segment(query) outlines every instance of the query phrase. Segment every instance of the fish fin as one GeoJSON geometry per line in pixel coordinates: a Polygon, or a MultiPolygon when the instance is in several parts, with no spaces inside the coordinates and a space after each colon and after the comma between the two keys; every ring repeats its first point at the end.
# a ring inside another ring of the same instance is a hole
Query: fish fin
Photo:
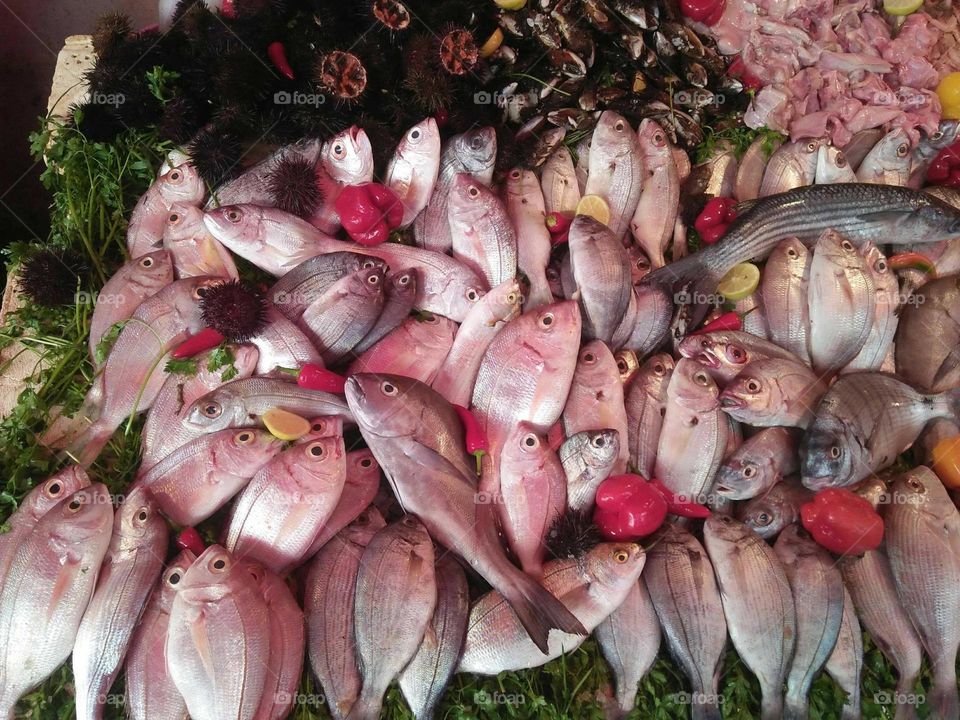
{"type": "Polygon", "coordinates": [[[86,428],[80,435],[75,437],[65,449],[57,457],[68,458],[77,464],[85,468],[90,466],[96,459],[113,434],[114,429],[97,421],[86,428]]]}
{"type": "Polygon", "coordinates": [[[378,720],[382,706],[382,698],[373,698],[365,696],[362,690],[360,697],[353,704],[345,720],[378,720]]]}
{"type": "Polygon", "coordinates": [[[934,681],[927,698],[927,705],[931,710],[930,717],[945,718],[956,718],[960,712],[960,699],[958,699],[958,687],[956,674],[952,667],[952,662],[949,662],[950,667],[946,667],[942,672],[935,672],[934,681]]]}
{"type": "Polygon", "coordinates": [[[861,222],[865,223],[886,224],[897,226],[911,215],[899,210],[879,210],[872,212],[862,212],[857,215],[857,219],[861,222]]]}
{"type": "Polygon", "coordinates": [[[566,633],[581,635],[589,634],[581,623],[560,600],[542,586],[533,578],[519,570],[512,574],[508,587],[504,586],[501,591],[535,644],[544,654],[548,654],[548,637],[551,629],[558,629],[566,633]]]}

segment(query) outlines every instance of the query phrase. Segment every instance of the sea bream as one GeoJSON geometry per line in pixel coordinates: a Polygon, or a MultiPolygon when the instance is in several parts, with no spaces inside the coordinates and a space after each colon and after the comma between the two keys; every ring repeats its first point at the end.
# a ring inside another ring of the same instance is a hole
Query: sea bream
{"type": "Polygon", "coordinates": [[[627,231],[639,201],[643,183],[643,157],[634,131],[625,118],[609,109],[601,114],[593,133],[589,153],[589,168],[584,195],[598,195],[606,201],[610,211],[609,229],[617,239],[622,238],[627,231]]]}
{"type": "Polygon", "coordinates": [[[202,202],[206,192],[206,187],[196,168],[188,162],[169,170],[157,178],[147,191],[141,197],[131,213],[126,236],[127,249],[130,257],[134,259],[161,248],[165,225],[170,208],[177,203],[196,206],[202,202]]]}
{"type": "Polygon", "coordinates": [[[638,145],[643,158],[643,178],[641,194],[634,214],[630,222],[630,229],[635,242],[641,247],[649,258],[653,269],[665,265],[664,253],[673,236],[680,202],[680,180],[670,143],[665,132],[654,120],[648,118],[641,121],[638,131],[638,145]]]}
{"type": "Polygon", "coordinates": [[[441,149],[440,135],[435,118],[428,117],[407,131],[398,145],[386,169],[384,184],[394,192],[404,207],[402,226],[411,224],[428,203],[438,178],[441,149]]]}
{"type": "Polygon", "coordinates": [[[174,272],[177,278],[196,276],[213,276],[228,279],[237,279],[239,275],[233,258],[227,249],[211,235],[204,224],[204,212],[198,207],[179,204],[173,205],[166,217],[166,223],[163,234],[163,248],[169,252],[172,259],[174,272]]]}

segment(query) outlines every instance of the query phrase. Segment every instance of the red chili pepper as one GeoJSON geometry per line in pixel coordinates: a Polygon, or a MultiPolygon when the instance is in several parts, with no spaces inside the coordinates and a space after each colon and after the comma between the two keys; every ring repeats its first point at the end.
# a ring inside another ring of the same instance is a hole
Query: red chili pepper
{"type": "Polygon", "coordinates": [[[175,359],[181,359],[193,357],[205,351],[216,347],[225,341],[226,338],[214,329],[208,327],[188,338],[184,341],[171,352],[171,357],[175,359]]]}
{"type": "Polygon", "coordinates": [[[176,539],[176,545],[183,550],[188,550],[198,557],[205,551],[205,544],[199,532],[194,527],[185,527],[179,534],[176,539]]]}
{"type": "Polygon", "coordinates": [[[936,267],[929,257],[916,252],[905,252],[890,256],[888,259],[888,264],[890,268],[896,271],[907,269],[914,269],[922,271],[926,273],[932,277],[936,277],[936,267]]]}
{"type": "Polygon", "coordinates": [[[220,15],[228,19],[236,19],[237,15],[235,4],[235,0],[222,0],[220,11],[220,15]]]}
{"type": "Polygon", "coordinates": [[[635,540],[651,534],[657,530],[665,520],[668,510],[668,503],[659,490],[638,475],[627,474],[610,477],[601,483],[596,494],[596,507],[593,517],[595,523],[605,538],[615,540],[635,540]]]}
{"type": "Polygon", "coordinates": [[[304,363],[297,374],[297,382],[298,386],[309,389],[340,394],[344,393],[346,378],[323,367],[312,363],[304,363]]]}
{"type": "Polygon", "coordinates": [[[662,495],[667,504],[669,512],[676,515],[689,518],[701,519],[709,517],[711,513],[710,509],[704,505],[687,500],[684,497],[676,495],[660,481],[656,479],[650,479],[649,484],[662,495]]]}
{"type": "Polygon", "coordinates": [[[390,230],[398,226],[402,220],[403,208],[395,193],[384,186],[372,182],[345,187],[333,204],[339,215],[343,227],[354,241],[366,245],[375,245],[386,241],[389,237],[390,230]]]}
{"type": "Polygon", "coordinates": [[[736,331],[741,330],[743,326],[741,315],[735,311],[729,311],[722,314],[710,322],[709,322],[689,335],[696,335],[719,331],[736,331]]]}
{"type": "Polygon", "coordinates": [[[884,526],[881,518],[868,500],[846,489],[828,488],[817,493],[812,501],[801,506],[801,518],[803,526],[820,545],[837,554],[859,555],[879,547],[883,538],[884,526]]]}
{"type": "Polygon", "coordinates": [[[278,41],[274,41],[269,44],[267,48],[267,54],[272,63],[283,76],[290,80],[294,80],[294,74],[287,58],[284,44],[278,41]]]}
{"type": "Polygon", "coordinates": [[[482,458],[489,450],[488,440],[476,417],[467,408],[454,404],[452,406],[457,413],[464,427],[465,435],[465,444],[467,452],[475,456],[477,465],[477,474],[481,475],[481,466],[482,458]]]}
{"type": "Polygon", "coordinates": [[[683,15],[697,22],[704,22],[705,24],[712,25],[719,21],[726,3],[725,0],[681,0],[680,4],[680,8],[683,15]]]}

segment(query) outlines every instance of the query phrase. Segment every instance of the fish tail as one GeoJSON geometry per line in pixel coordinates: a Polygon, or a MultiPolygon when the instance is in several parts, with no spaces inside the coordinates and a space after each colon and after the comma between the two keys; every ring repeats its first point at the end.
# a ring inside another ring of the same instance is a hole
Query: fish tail
{"type": "Polygon", "coordinates": [[[534,578],[511,566],[513,571],[500,589],[533,641],[544,654],[548,654],[548,637],[550,629],[558,629],[566,633],[584,635],[589,634],[581,623],[560,600],[539,584],[534,578]]]}
{"type": "Polygon", "coordinates": [[[694,700],[691,705],[691,720],[721,720],[722,716],[719,707],[718,695],[715,693],[711,695],[706,695],[700,693],[694,700]]]}
{"type": "MultiPolygon", "coordinates": [[[[906,698],[913,693],[919,671],[919,667],[908,675],[906,674],[901,674],[896,685],[896,693],[898,700],[906,698]]],[[[917,717],[916,712],[916,704],[912,703],[897,701],[895,704],[895,709],[894,720],[913,720],[917,717]]]]}
{"type": "Polygon", "coordinates": [[[783,714],[784,720],[807,720],[809,709],[808,702],[806,697],[791,697],[788,692],[784,705],[783,714]]]}
{"type": "Polygon", "coordinates": [[[383,700],[382,694],[378,696],[364,688],[359,696],[352,706],[345,720],[376,720],[380,717],[383,700]]]}
{"type": "Polygon", "coordinates": [[[60,455],[64,459],[68,459],[85,468],[90,466],[96,459],[103,448],[112,436],[116,428],[110,425],[97,421],[90,425],[79,435],[73,439],[60,455]]]}
{"type": "Polygon", "coordinates": [[[781,720],[784,716],[784,705],[779,686],[762,690],[761,709],[760,716],[762,720],[781,720]]]}
{"type": "Polygon", "coordinates": [[[926,701],[928,706],[931,710],[930,716],[947,720],[956,720],[960,715],[960,698],[958,698],[958,689],[956,672],[952,661],[945,660],[939,663],[940,667],[934,667],[934,680],[926,701]]]}

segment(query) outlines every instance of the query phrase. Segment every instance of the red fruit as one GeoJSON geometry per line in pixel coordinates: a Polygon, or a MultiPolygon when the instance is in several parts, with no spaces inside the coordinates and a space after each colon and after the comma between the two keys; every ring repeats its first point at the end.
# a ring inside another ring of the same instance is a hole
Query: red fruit
{"type": "Polygon", "coordinates": [[[294,73],[287,59],[285,48],[282,42],[276,41],[269,44],[267,48],[268,57],[280,73],[290,80],[294,80],[294,73]]]}
{"type": "Polygon", "coordinates": [[[221,334],[212,328],[205,328],[183,342],[171,352],[171,357],[175,359],[181,359],[193,357],[205,351],[216,347],[225,341],[226,338],[221,334]]]}
{"type": "Polygon", "coordinates": [[[707,244],[714,244],[720,240],[726,233],[729,225],[725,223],[721,223],[721,224],[706,228],[700,234],[701,240],[707,244]]]}
{"type": "Polygon", "coordinates": [[[819,491],[812,501],[801,506],[801,518],[803,526],[820,545],[837,554],[859,555],[877,548],[882,542],[884,529],[882,519],[868,500],[848,490],[835,488],[819,491]]]}
{"type": "Polygon", "coordinates": [[[392,229],[398,227],[402,221],[404,210],[403,205],[393,190],[379,183],[369,183],[365,185],[374,203],[381,211],[384,215],[387,225],[392,229]]]}
{"type": "Polygon", "coordinates": [[[699,519],[705,518],[710,516],[711,512],[709,508],[701,504],[690,501],[676,495],[659,480],[653,479],[649,481],[650,486],[659,492],[666,502],[670,513],[684,517],[699,519]]]}
{"type": "Polygon", "coordinates": [[[697,22],[704,22],[705,24],[712,25],[719,21],[725,7],[726,0],[681,0],[680,4],[680,8],[683,15],[697,22]]]}
{"type": "Polygon", "coordinates": [[[605,538],[613,540],[635,540],[653,533],[663,524],[668,511],[668,505],[661,492],[637,475],[619,475],[606,479],[598,488],[593,519],[605,538]]]}
{"type": "Polygon", "coordinates": [[[479,421],[471,411],[464,407],[456,404],[451,405],[457,413],[464,427],[464,438],[466,451],[476,458],[478,475],[480,474],[482,457],[489,451],[488,439],[479,421]]]}
{"type": "Polygon", "coordinates": [[[694,225],[696,230],[702,234],[704,230],[731,221],[726,218],[732,211],[735,204],[733,198],[721,197],[714,197],[708,201],[696,219],[694,225]]]}
{"type": "Polygon", "coordinates": [[[693,335],[703,334],[716,331],[738,331],[742,329],[742,318],[736,311],[730,311],[722,314],[702,327],[690,334],[693,335]]]}

